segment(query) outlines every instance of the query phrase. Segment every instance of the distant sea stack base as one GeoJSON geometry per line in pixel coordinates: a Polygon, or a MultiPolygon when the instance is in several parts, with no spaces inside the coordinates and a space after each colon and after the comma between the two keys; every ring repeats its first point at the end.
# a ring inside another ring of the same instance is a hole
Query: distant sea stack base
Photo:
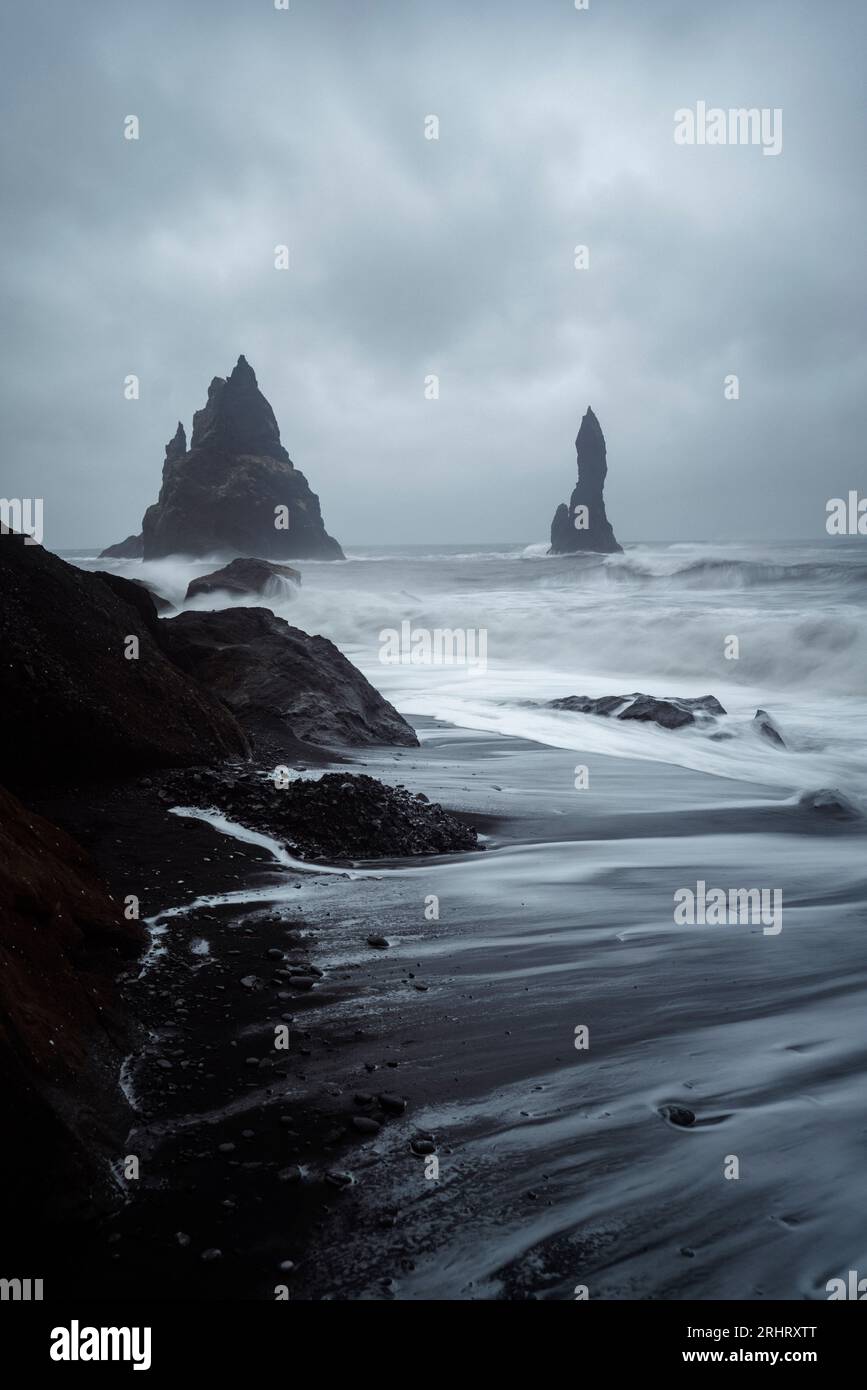
{"type": "Polygon", "coordinates": [[[607,471],[606,443],[599,422],[589,406],[582,420],[576,440],[578,480],[568,505],[560,503],[552,520],[550,554],[569,554],[582,552],[621,553],[622,548],[616,539],[605,510],[604,487],[607,471]]]}
{"type": "Polygon", "coordinates": [[[277,560],[292,559],[344,560],[340,544],[326,532],[318,499],[281,444],[279,427],[270,404],[260,392],[254,371],[242,354],[228,379],[213,378],[205,407],[195,413],[189,450],[182,423],[166,448],[162,485],[157,502],[146,510],[140,535],[133,535],[103,551],[100,558],[153,560],[175,554],[193,557],[243,555],[277,560]]]}

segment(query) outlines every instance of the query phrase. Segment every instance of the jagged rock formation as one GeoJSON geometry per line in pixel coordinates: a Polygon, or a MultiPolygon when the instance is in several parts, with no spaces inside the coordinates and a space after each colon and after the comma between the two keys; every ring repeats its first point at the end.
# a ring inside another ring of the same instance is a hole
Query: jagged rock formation
{"type": "Polygon", "coordinates": [[[208,612],[188,611],[174,618],[159,620],[159,640],[165,651],[178,666],[225,703],[248,734],[255,736],[257,752],[274,745],[279,750],[291,737],[314,744],[397,744],[414,747],[418,742],[412,728],[326,637],[308,635],[261,607],[237,607],[208,612]]]}
{"type": "Polygon", "coordinates": [[[72,776],[128,776],[145,768],[194,765],[247,756],[249,742],[225,706],[177,669],[156,644],[156,606],[147,591],[115,576],[110,585],[95,574],[85,572],[36,545],[25,545],[21,536],[9,534],[0,538],[0,703],[10,735],[4,744],[3,768],[7,781],[64,780],[72,776]],[[138,640],[138,656],[128,658],[130,636],[138,640]]]}
{"type": "Polygon", "coordinates": [[[228,379],[214,378],[209,387],[207,405],[195,413],[189,451],[182,423],[167,446],[159,500],[145,512],[141,533],[103,551],[101,558],[158,558],[173,554],[196,556],[237,554],[276,559],[309,558],[333,560],[345,558],[339,544],[325,530],[318,497],[312,493],[304,475],[296,470],[280,441],[279,428],[270,405],[259,390],[253,370],[242,355],[228,379]]]}
{"type": "Polygon", "coordinates": [[[291,567],[257,559],[239,558],[219,570],[195,579],[188,585],[185,596],[186,600],[216,592],[227,592],[232,594],[249,595],[255,594],[288,597],[291,592],[287,585],[301,583],[301,574],[291,567]]]}
{"type": "Polygon", "coordinates": [[[550,554],[567,554],[583,552],[619,553],[622,549],[615,537],[606,513],[603,493],[607,469],[606,447],[602,430],[592,408],[588,407],[580,426],[576,441],[578,480],[568,505],[559,504],[552,522],[550,554]]]}

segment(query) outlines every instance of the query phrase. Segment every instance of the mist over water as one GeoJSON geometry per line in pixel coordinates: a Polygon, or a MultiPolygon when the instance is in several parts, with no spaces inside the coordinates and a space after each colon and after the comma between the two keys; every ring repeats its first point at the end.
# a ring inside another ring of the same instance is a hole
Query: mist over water
{"type": "Polygon", "coordinates": [[[215,567],[213,562],[175,558],[144,564],[75,558],[88,568],[106,567],[147,580],[177,605],[208,608],[259,601],[303,630],[331,638],[402,713],[431,716],[466,727],[525,736],[553,746],[668,761],[718,775],[806,790],[830,784],[859,797],[867,791],[867,738],[861,702],[867,690],[867,566],[862,545],[844,540],[812,544],[631,546],[620,556],[547,557],[547,544],[349,550],[346,564],[299,562],[303,585],[248,601],[218,594],[183,605],[188,580],[215,567]],[[656,695],[716,695],[729,714],[712,729],[671,731],[534,707],[562,695],[628,693],[638,689],[656,695]],[[485,672],[446,665],[389,665],[380,660],[381,634],[407,621],[417,630],[460,629],[488,635],[485,672]],[[787,756],[758,739],[749,725],[757,707],[767,708],[787,736],[787,756]],[[726,640],[738,638],[739,659],[725,659],[726,640]]]}

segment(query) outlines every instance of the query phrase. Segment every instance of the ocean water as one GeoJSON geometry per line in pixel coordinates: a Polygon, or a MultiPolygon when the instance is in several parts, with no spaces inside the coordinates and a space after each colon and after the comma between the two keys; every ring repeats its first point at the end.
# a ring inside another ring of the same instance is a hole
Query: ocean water
{"type": "MultiPolygon", "coordinates": [[[[545,544],[350,550],[346,564],[300,562],[302,588],[263,600],[290,623],[330,638],[402,712],[438,718],[462,727],[522,736],[556,747],[666,761],[724,777],[789,786],[793,792],[832,786],[858,799],[867,792],[867,555],[862,544],[842,539],[816,543],[760,545],[635,545],[616,556],[547,557],[545,544]],[[714,726],[677,732],[539,708],[545,702],[564,695],[628,693],[637,689],[660,695],[716,695],[728,714],[714,726]],[[411,631],[464,630],[474,652],[484,638],[486,664],[391,663],[383,634],[406,623],[411,631]],[[787,757],[757,738],[749,725],[758,706],[771,713],[787,740],[787,757]]],[[[213,561],[102,562],[77,553],[75,563],[147,579],[179,607],[190,578],[214,567],[213,561]]],[[[215,607],[232,599],[197,599],[189,607],[215,607]]]]}

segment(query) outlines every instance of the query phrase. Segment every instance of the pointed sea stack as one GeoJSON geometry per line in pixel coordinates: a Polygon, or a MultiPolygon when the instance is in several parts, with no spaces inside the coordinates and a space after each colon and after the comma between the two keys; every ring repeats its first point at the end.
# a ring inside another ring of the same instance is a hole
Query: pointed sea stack
{"type": "Polygon", "coordinates": [[[617,553],[622,551],[606,514],[603,492],[607,471],[606,446],[601,428],[592,408],[588,407],[580,426],[576,441],[578,481],[568,504],[559,504],[552,522],[550,554],[567,554],[583,552],[617,553]]]}
{"type": "Polygon", "coordinates": [[[340,545],[325,530],[318,497],[312,493],[304,475],[296,470],[280,441],[280,432],[272,408],[258,388],[255,373],[242,355],[228,379],[213,378],[205,407],[195,413],[189,450],[182,423],[167,446],[159,500],[145,512],[141,534],[102,551],[102,557],[155,559],[174,554],[194,556],[239,555],[271,559],[344,559],[340,545]]]}

